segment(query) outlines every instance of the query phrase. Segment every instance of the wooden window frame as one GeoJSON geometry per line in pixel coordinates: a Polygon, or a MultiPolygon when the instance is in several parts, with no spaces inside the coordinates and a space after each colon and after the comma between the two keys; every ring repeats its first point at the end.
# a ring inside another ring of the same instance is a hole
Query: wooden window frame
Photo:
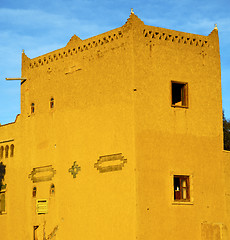
{"type": "Polygon", "coordinates": [[[171,194],[171,204],[174,205],[194,205],[194,193],[193,184],[194,174],[191,172],[180,172],[170,171],[170,180],[171,186],[170,190],[171,194]],[[175,200],[175,190],[174,181],[174,177],[177,177],[175,176],[184,177],[182,176],[190,178],[189,179],[189,200],[185,201],[181,200],[175,200]]]}
{"type": "Polygon", "coordinates": [[[174,196],[174,201],[177,202],[190,202],[190,177],[186,175],[174,175],[173,178],[174,196]],[[179,186],[175,184],[175,179],[179,179],[179,186]],[[183,194],[185,191],[186,196],[184,199],[183,195],[185,194],[183,194]],[[184,182],[185,184],[185,185],[183,184],[184,182]]]}
{"type": "Polygon", "coordinates": [[[188,83],[186,82],[171,81],[171,105],[172,107],[181,108],[188,108],[188,83]],[[181,89],[180,98],[181,101],[175,102],[174,104],[175,95],[174,97],[175,92],[174,87],[176,85],[180,85],[181,89]]]}

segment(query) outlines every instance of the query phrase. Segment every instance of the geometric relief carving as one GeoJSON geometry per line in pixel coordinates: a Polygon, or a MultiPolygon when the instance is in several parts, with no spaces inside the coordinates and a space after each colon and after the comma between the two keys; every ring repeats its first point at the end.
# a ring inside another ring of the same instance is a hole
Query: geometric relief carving
{"type": "Polygon", "coordinates": [[[75,160],[71,168],[70,167],[68,171],[73,175],[73,178],[76,178],[76,176],[81,169],[80,165],[79,167],[78,164],[77,165],[75,160]]]}
{"type": "MultiPolygon", "coordinates": [[[[112,42],[117,39],[123,38],[123,33],[120,31],[116,32],[118,33],[114,33],[110,35],[103,35],[100,39],[92,41],[93,42],[86,42],[84,45],[83,42],[81,39],[79,39],[80,41],[70,41],[71,44],[67,44],[67,46],[68,50],[60,51],[58,53],[56,52],[55,54],[47,56],[45,56],[42,58],[37,59],[30,63],[29,67],[31,68],[38,67],[41,65],[47,64],[50,62],[52,62],[61,58],[70,56],[71,55],[76,54],[83,51],[88,50],[92,48],[112,42]],[[77,47],[73,47],[77,45],[79,46],[77,47]],[[73,46],[72,44],[71,42],[73,42],[73,46]]],[[[73,71],[67,71],[65,74],[71,73],[73,71]]],[[[77,68],[76,71],[81,70],[81,68],[77,68]]]]}
{"type": "Polygon", "coordinates": [[[117,153],[119,154],[114,154],[110,155],[100,156],[96,164],[95,162],[94,167],[101,173],[113,171],[123,170],[121,169],[123,168],[125,163],[127,163],[127,159],[124,159],[124,156],[122,156],[122,153],[117,153]]]}
{"type": "Polygon", "coordinates": [[[200,54],[202,56],[202,60],[204,66],[205,64],[205,58],[207,54],[205,51],[201,51],[200,54]]]}
{"type": "Polygon", "coordinates": [[[33,181],[33,183],[39,182],[52,180],[53,177],[56,172],[52,166],[53,165],[47,165],[49,166],[45,166],[34,168],[33,169],[29,175],[28,177],[33,181]]]}
{"type": "Polygon", "coordinates": [[[184,44],[196,46],[203,47],[209,47],[209,44],[207,40],[203,39],[196,38],[195,36],[193,37],[189,36],[173,35],[169,33],[161,32],[152,30],[148,31],[149,30],[144,30],[143,33],[144,37],[147,37],[151,39],[156,39],[163,40],[171,42],[183,43],[184,44]]]}
{"type": "Polygon", "coordinates": [[[71,66],[65,70],[65,74],[68,74],[78,71],[83,69],[78,65],[76,66],[77,65],[72,65],[74,66],[71,66]]]}

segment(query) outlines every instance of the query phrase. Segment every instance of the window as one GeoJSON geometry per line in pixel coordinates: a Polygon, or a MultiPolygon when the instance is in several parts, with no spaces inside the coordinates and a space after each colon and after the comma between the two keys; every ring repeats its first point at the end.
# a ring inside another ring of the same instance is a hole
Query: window
{"type": "Polygon", "coordinates": [[[38,231],[37,230],[39,226],[40,225],[36,225],[34,226],[33,227],[33,240],[38,240],[37,233],[38,231]]]}
{"type": "Polygon", "coordinates": [[[10,146],[6,145],[5,150],[5,158],[8,158],[9,154],[9,147],[10,146]]]}
{"type": "Polygon", "coordinates": [[[50,101],[50,107],[51,109],[54,108],[54,98],[51,98],[50,101]]]}
{"type": "Polygon", "coordinates": [[[10,149],[10,157],[13,157],[14,155],[14,146],[15,145],[11,144],[10,149]]]}
{"type": "Polygon", "coordinates": [[[50,194],[51,196],[55,195],[55,185],[53,184],[51,184],[50,190],[50,194]]]}
{"type": "Polygon", "coordinates": [[[4,158],[3,157],[4,152],[4,148],[5,147],[1,146],[0,151],[0,159],[4,158]]]}
{"type": "Polygon", "coordinates": [[[174,175],[174,201],[190,201],[190,187],[189,176],[178,175],[174,175]]]}
{"type": "Polygon", "coordinates": [[[32,196],[35,197],[36,197],[37,188],[35,187],[33,187],[32,196]]]}
{"type": "Polygon", "coordinates": [[[176,82],[172,81],[171,83],[172,97],[172,103],[171,103],[173,107],[188,107],[188,84],[186,83],[176,82]]]}
{"type": "Polygon", "coordinates": [[[31,105],[31,113],[32,115],[35,111],[35,104],[33,102],[31,105]]]}
{"type": "Polygon", "coordinates": [[[4,213],[5,211],[5,191],[1,191],[0,194],[0,214],[4,213]]]}

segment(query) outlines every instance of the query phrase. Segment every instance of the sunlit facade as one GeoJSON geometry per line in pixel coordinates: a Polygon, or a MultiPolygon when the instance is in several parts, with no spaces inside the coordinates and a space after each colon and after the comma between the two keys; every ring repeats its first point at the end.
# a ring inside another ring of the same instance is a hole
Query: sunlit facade
{"type": "Polygon", "coordinates": [[[223,150],[221,76],[218,32],[216,28],[207,36],[203,36],[145,25],[133,12],[126,23],[121,27],[85,40],[74,35],[65,47],[33,59],[29,58],[22,52],[21,113],[13,123],[0,126],[0,161],[6,165],[6,172],[3,186],[0,193],[0,240],[7,240],[42,240],[46,239],[67,240],[106,240],[150,240],[154,239],[217,240],[228,239],[230,204],[230,153],[223,150]]]}

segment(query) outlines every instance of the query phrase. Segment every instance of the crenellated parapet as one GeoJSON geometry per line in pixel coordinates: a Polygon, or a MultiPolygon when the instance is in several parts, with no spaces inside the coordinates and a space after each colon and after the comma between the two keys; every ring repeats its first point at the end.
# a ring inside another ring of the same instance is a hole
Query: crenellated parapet
{"type": "Polygon", "coordinates": [[[121,27],[85,40],[81,40],[78,36],[74,35],[72,37],[65,47],[41,56],[37,57],[33,59],[29,59],[24,53],[23,62],[22,66],[26,69],[31,69],[39,67],[59,60],[74,55],[93,49],[115,42],[119,39],[123,38],[131,29],[135,30],[134,35],[138,34],[139,39],[144,39],[151,44],[157,44],[170,45],[176,47],[188,47],[206,49],[206,51],[211,48],[219,47],[216,43],[216,35],[218,41],[218,32],[217,28],[212,31],[208,36],[199,35],[172,30],[146,25],[132,12],[125,24],[121,27]]]}
{"type": "Polygon", "coordinates": [[[143,36],[146,38],[153,40],[158,41],[158,40],[167,42],[172,44],[191,45],[189,46],[199,47],[203,47],[207,48],[211,45],[210,44],[208,37],[199,35],[186,33],[161,28],[146,26],[145,24],[145,28],[143,31],[143,36]]]}
{"type": "Polygon", "coordinates": [[[75,35],[74,35],[66,46],[66,47],[60,49],[55,51],[36,58],[30,60],[30,63],[28,64],[28,68],[32,69],[40,66],[45,65],[51,62],[57,61],[57,60],[65,58],[72,55],[75,55],[88,50],[99,47],[99,46],[108,44],[113,42],[121,38],[123,38],[123,28],[119,28],[108,32],[82,41],[82,40],[75,35]]]}

